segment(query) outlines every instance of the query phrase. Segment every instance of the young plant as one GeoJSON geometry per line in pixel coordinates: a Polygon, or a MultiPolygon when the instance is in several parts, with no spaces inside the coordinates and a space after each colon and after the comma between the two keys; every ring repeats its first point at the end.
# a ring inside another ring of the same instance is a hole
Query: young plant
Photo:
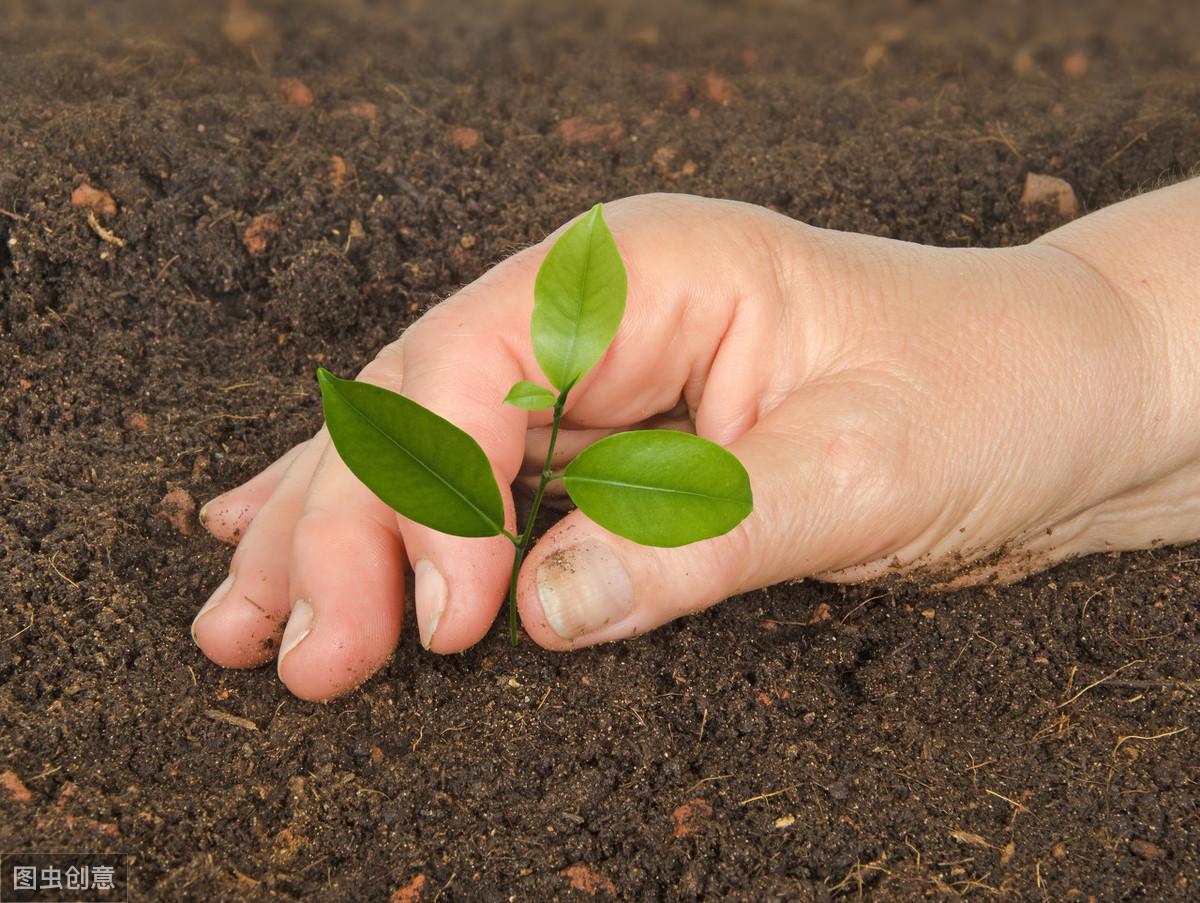
{"type": "Polygon", "coordinates": [[[551,463],[559,428],[570,392],[601,358],[616,335],[625,310],[627,279],[624,264],[598,204],[559,238],[545,258],[535,281],[531,334],[533,352],[552,389],[524,380],[515,383],[502,401],[531,412],[553,408],[549,447],[526,525],[519,535],[506,530],[500,491],[483,450],[471,436],[443,418],[406,397],[366,383],[339,379],[323,369],[318,370],[326,423],[336,450],[350,470],[385,503],[407,518],[441,532],[466,537],[506,536],[515,548],[509,592],[510,641],[517,643],[516,583],[546,485],[561,478],[572,501],[591,519],[611,532],[647,546],[675,547],[722,535],[740,523],[753,509],[749,476],[736,457],[716,444],[688,433],[667,430],[623,431],[598,441],[576,456],[562,472],[552,472],[551,463]]]}

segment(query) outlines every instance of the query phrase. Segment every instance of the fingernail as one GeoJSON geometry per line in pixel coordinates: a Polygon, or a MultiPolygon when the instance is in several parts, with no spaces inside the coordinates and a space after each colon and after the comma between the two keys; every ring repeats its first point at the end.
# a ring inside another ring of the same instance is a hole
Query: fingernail
{"type": "Polygon", "coordinates": [[[294,605],[282,637],[278,659],[277,670],[281,670],[285,657],[308,636],[311,631],[311,624],[313,616],[313,610],[311,605],[306,599],[297,599],[294,605]]]}
{"type": "Polygon", "coordinates": [[[575,639],[595,631],[624,617],[633,607],[632,583],[619,560],[606,545],[586,543],[557,551],[546,558],[538,568],[536,582],[540,602],[550,627],[563,639],[575,639]]]}
{"type": "Polygon", "coordinates": [[[200,618],[220,604],[231,588],[235,579],[234,575],[230,574],[213,592],[208,599],[194,617],[191,627],[191,633],[193,641],[195,642],[195,628],[200,618]]]}
{"type": "Polygon", "coordinates": [[[447,591],[445,578],[434,564],[428,560],[422,558],[414,566],[415,584],[415,603],[421,645],[428,650],[445,607],[447,591]]]}
{"type": "Polygon", "coordinates": [[[202,527],[207,527],[207,510],[212,501],[211,500],[205,503],[200,509],[198,515],[198,519],[202,527]]]}

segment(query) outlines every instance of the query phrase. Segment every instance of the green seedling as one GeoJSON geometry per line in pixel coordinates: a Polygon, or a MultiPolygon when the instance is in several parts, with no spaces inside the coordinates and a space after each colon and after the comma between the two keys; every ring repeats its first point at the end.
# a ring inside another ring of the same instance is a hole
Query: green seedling
{"type": "Polygon", "coordinates": [[[666,430],[622,431],[592,444],[557,473],[550,466],[568,395],[604,354],[615,337],[624,313],[627,291],[626,269],[598,204],[557,239],[540,268],[535,284],[531,334],[533,352],[552,389],[522,379],[513,386],[502,401],[528,411],[553,410],[549,447],[527,523],[519,535],[505,529],[503,502],[489,460],[474,438],[445,419],[404,396],[365,383],[339,379],[323,369],[318,370],[326,422],[334,445],[348,468],[385,503],[410,520],[445,533],[466,537],[506,536],[515,548],[509,592],[510,641],[517,643],[517,579],[547,484],[561,478],[572,501],[590,518],[609,531],[646,546],[675,547],[727,534],[753,510],[749,477],[738,459],[720,446],[688,433],[666,430]]]}

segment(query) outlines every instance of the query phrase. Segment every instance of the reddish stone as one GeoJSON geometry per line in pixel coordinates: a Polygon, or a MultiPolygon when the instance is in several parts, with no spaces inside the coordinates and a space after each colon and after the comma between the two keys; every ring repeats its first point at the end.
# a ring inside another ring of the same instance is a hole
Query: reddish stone
{"type": "Polygon", "coordinates": [[[614,897],[618,894],[616,888],[610,879],[584,865],[574,865],[561,870],[560,875],[567,879],[572,889],[593,896],[602,892],[614,897]]]}
{"type": "Polygon", "coordinates": [[[1130,848],[1133,853],[1140,858],[1150,861],[1157,861],[1166,858],[1166,851],[1157,845],[1149,841],[1141,839],[1133,839],[1130,843],[1130,848]]]}
{"type": "Polygon", "coordinates": [[[250,254],[256,256],[265,252],[269,247],[271,240],[279,231],[279,224],[277,219],[273,214],[267,213],[253,217],[243,232],[242,240],[245,247],[250,254]]]}
{"type": "Polygon", "coordinates": [[[832,616],[831,608],[829,604],[822,602],[815,606],[808,620],[808,624],[811,625],[831,620],[832,616]]]}
{"type": "Polygon", "coordinates": [[[559,137],[568,145],[589,145],[604,140],[610,143],[614,143],[622,137],[624,133],[622,126],[616,123],[602,123],[592,122],[576,115],[560,122],[558,128],[559,137]]]}
{"type": "Polygon", "coordinates": [[[368,101],[357,101],[352,103],[346,108],[346,112],[355,117],[373,123],[376,121],[378,114],[378,108],[376,104],[368,101]]]}
{"type": "Polygon", "coordinates": [[[735,98],[735,91],[732,85],[726,80],[714,74],[705,75],[703,92],[706,99],[715,104],[723,106],[727,106],[735,98]]]}
{"type": "Polygon", "coordinates": [[[669,169],[671,164],[677,155],[677,150],[672,147],[664,145],[656,149],[652,156],[652,160],[656,167],[665,172],[669,169]]]}
{"type": "Polygon", "coordinates": [[[713,811],[711,805],[702,798],[693,798],[693,799],[676,807],[672,814],[674,826],[673,834],[674,838],[681,838],[693,833],[700,827],[700,823],[712,817],[713,811]]]}
{"type": "Polygon", "coordinates": [[[416,903],[420,900],[426,880],[424,874],[418,874],[412,878],[410,882],[404,887],[394,891],[391,897],[390,903],[416,903]]]}
{"type": "Polygon", "coordinates": [[[1060,215],[1065,218],[1072,218],[1077,215],[1079,208],[1078,200],[1071,185],[1063,179],[1043,174],[1029,173],[1027,175],[1020,203],[1027,212],[1033,212],[1037,207],[1053,203],[1060,215]]]}
{"type": "Polygon", "coordinates": [[[286,78],[279,81],[277,90],[280,100],[288,105],[303,108],[308,108],[313,106],[315,99],[313,94],[304,82],[296,78],[286,78]]]}
{"type": "Polygon", "coordinates": [[[481,141],[481,136],[477,129],[464,126],[453,126],[450,131],[450,138],[453,143],[462,150],[468,151],[478,146],[481,141]]]}
{"type": "Polygon", "coordinates": [[[85,182],[72,191],[71,201],[74,206],[89,209],[98,215],[115,215],[117,207],[114,200],[110,194],[104,191],[97,189],[85,182]]]}
{"type": "Polygon", "coordinates": [[[193,516],[196,510],[196,504],[194,500],[186,490],[177,487],[169,490],[160,503],[160,516],[164,517],[175,529],[185,536],[190,536],[193,531],[193,516]]]}
{"type": "Polygon", "coordinates": [[[339,189],[344,185],[348,171],[348,165],[345,159],[339,155],[335,155],[330,156],[329,167],[329,179],[332,185],[335,189],[339,189]]]}
{"type": "Polygon", "coordinates": [[[1087,57],[1081,52],[1074,52],[1065,56],[1062,61],[1061,65],[1064,75],[1069,78],[1076,79],[1085,77],[1088,73],[1089,69],[1089,63],[1087,57]]]}
{"type": "Polygon", "coordinates": [[[6,769],[0,776],[0,786],[9,798],[17,802],[26,802],[32,799],[32,794],[14,771],[6,769]]]}

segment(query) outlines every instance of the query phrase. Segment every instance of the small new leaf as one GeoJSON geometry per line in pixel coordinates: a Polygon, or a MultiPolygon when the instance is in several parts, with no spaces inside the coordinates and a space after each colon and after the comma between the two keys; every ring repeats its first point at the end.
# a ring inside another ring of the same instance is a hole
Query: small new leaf
{"type": "Polygon", "coordinates": [[[753,502],[748,474],[735,456],[714,443],[691,434],[666,429],[618,433],[597,442],[578,455],[565,469],[564,482],[570,497],[587,516],[609,531],[646,546],[675,547],[725,534],[751,513],[753,502]]]}
{"type": "Polygon", "coordinates": [[[555,242],[540,268],[535,281],[531,336],[534,353],[550,384],[560,391],[573,387],[601,357],[615,336],[624,313],[627,290],[627,275],[619,252],[602,215],[602,206],[598,204],[576,222],[555,242]]]}
{"type": "Polygon", "coordinates": [[[528,411],[543,410],[552,407],[555,403],[557,397],[552,391],[527,380],[521,380],[513,385],[503,402],[528,411]]]}
{"type": "Polygon", "coordinates": [[[362,382],[338,379],[323,368],[317,371],[323,398],[325,420],[334,445],[347,467],[386,504],[409,519],[441,532],[468,537],[486,537],[502,533],[505,515],[500,492],[487,456],[473,438],[447,420],[402,395],[362,382]]]}

